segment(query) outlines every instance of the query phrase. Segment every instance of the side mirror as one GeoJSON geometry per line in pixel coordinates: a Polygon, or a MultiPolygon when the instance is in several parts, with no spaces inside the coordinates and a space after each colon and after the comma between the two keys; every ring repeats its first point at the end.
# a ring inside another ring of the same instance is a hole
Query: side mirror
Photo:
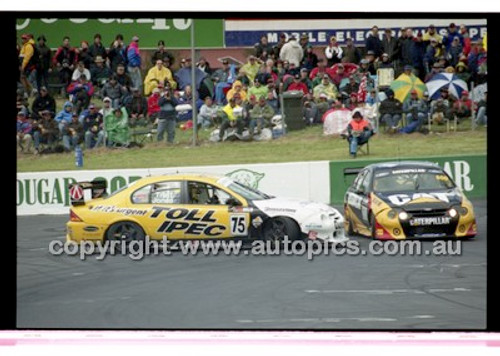
{"type": "Polygon", "coordinates": [[[241,206],[241,203],[237,200],[236,199],[231,197],[226,200],[225,204],[231,206],[229,207],[241,206]]]}

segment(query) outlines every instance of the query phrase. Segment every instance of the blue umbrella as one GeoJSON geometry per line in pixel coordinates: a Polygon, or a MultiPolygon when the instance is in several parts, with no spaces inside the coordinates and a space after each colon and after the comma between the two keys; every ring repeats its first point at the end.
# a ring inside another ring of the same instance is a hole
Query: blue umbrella
{"type": "Polygon", "coordinates": [[[430,99],[435,99],[439,98],[440,94],[440,90],[444,88],[448,89],[448,92],[457,98],[460,98],[463,91],[468,89],[467,83],[456,76],[452,73],[438,73],[431,78],[426,84],[430,99]]]}
{"type": "MultiPolygon", "coordinates": [[[[187,85],[191,85],[191,68],[187,67],[186,68],[182,68],[177,71],[174,76],[179,85],[179,89],[184,90],[185,86],[187,85]]],[[[207,75],[206,73],[202,71],[198,68],[195,68],[195,77],[196,89],[197,91],[200,87],[201,83],[207,75]]]]}

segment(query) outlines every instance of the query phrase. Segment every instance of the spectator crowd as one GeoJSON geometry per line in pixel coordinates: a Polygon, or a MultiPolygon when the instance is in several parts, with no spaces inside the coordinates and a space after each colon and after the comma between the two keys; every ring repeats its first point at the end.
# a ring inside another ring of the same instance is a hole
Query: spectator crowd
{"type": "Polygon", "coordinates": [[[175,58],[161,39],[149,63],[143,63],[139,36],[133,36],[128,43],[119,33],[108,47],[103,44],[101,34],[95,34],[92,43],[84,41],[74,48],[69,37],[65,36],[56,51],[51,51],[44,35],[23,34],[17,49],[19,60],[19,77],[17,101],[17,139],[22,150],[40,152],[42,147],[61,146],[63,151],[72,151],[78,144],[90,149],[101,146],[127,147],[131,144],[131,131],[143,127],[155,132],[157,140],[173,143],[178,124],[191,122],[193,114],[192,102],[196,103],[198,126],[204,129],[218,128],[218,140],[224,140],[228,130],[233,130],[240,136],[245,129],[252,136],[273,125],[272,117],[282,114],[279,95],[288,91],[300,91],[302,95],[302,114],[307,124],[323,124],[325,113],[340,110],[356,113],[355,119],[345,129],[349,137],[353,127],[369,127],[363,119],[373,119],[375,106],[381,122],[389,133],[409,133],[420,131],[427,119],[438,125],[453,117],[468,118],[475,111],[477,124],[487,125],[486,97],[474,105],[465,90],[458,99],[446,90],[442,89],[438,98],[420,97],[414,90],[404,102],[400,102],[389,87],[380,95],[375,79],[378,69],[392,69],[396,77],[403,72],[427,82],[440,73],[453,73],[469,85],[487,83],[487,49],[484,40],[471,41],[466,26],[450,23],[446,35],[440,35],[432,24],[423,32],[405,28],[398,37],[390,27],[380,32],[377,26],[373,26],[363,48],[356,47],[350,37],[341,46],[332,35],[322,55],[316,55],[306,33],[298,38],[281,33],[277,45],[268,44],[267,36],[262,36],[245,63],[241,64],[224,59],[214,69],[203,56],[195,64],[191,58],[175,58]],[[58,109],[54,96],[60,93],[65,99],[64,105],[58,109]],[[406,114],[406,125],[401,127],[402,114],[406,114]],[[194,86],[191,77],[194,64],[194,86]],[[28,105],[30,95],[34,100],[28,105]]]}

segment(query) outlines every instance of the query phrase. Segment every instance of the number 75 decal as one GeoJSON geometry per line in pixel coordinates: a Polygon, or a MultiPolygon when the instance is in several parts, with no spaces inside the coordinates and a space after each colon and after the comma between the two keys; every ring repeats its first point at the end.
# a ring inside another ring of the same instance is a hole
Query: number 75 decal
{"type": "Polygon", "coordinates": [[[246,214],[232,214],[230,217],[230,227],[231,235],[234,236],[244,236],[248,235],[248,227],[246,221],[246,214]]]}

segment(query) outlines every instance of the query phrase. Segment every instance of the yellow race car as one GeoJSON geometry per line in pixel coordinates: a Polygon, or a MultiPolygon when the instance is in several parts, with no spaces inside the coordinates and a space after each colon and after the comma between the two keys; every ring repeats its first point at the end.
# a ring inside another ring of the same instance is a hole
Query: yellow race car
{"type": "Polygon", "coordinates": [[[142,178],[106,197],[106,185],[104,181],[81,182],[69,185],[69,190],[72,206],[70,210],[70,220],[67,224],[67,240],[77,242],[84,240],[103,241],[108,240],[121,241],[144,240],[146,234],[151,239],[162,240],[165,236],[170,240],[197,239],[246,238],[280,240],[286,235],[291,240],[307,237],[329,241],[344,241],[343,218],[339,211],[325,204],[282,198],[273,197],[239,183],[227,177],[191,174],[179,174],[142,178]],[[91,200],[85,201],[87,189],[91,191],[91,200]]]}
{"type": "Polygon", "coordinates": [[[378,239],[433,238],[456,237],[474,237],[478,231],[472,204],[464,195],[445,171],[436,164],[429,162],[404,161],[372,164],[362,169],[347,169],[344,174],[357,174],[356,178],[345,194],[344,207],[345,228],[349,235],[356,233],[378,239]]]}

